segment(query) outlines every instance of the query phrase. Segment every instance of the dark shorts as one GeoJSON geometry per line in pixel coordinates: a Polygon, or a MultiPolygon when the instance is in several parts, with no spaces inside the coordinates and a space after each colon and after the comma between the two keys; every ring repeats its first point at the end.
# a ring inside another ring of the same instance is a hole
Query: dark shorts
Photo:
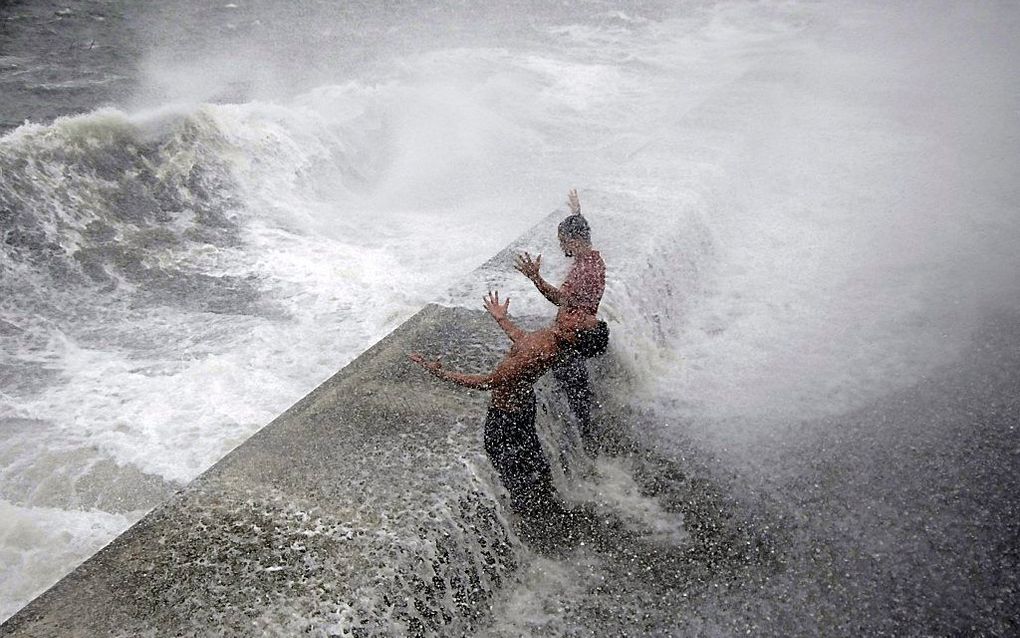
{"type": "Polygon", "coordinates": [[[531,512],[548,504],[554,496],[550,467],[544,453],[535,427],[536,409],[535,399],[533,393],[522,409],[511,412],[489,407],[484,429],[484,446],[491,463],[497,471],[504,486],[510,495],[513,508],[520,512],[531,512]]]}
{"type": "Polygon", "coordinates": [[[577,354],[586,359],[604,354],[607,350],[609,338],[609,328],[605,321],[598,321],[596,326],[587,330],[578,331],[576,341],[574,345],[574,350],[577,354]]]}
{"type": "Polygon", "coordinates": [[[586,360],[604,353],[608,345],[609,328],[604,321],[599,321],[596,327],[578,333],[577,348],[564,353],[552,370],[557,386],[565,396],[569,405],[577,420],[580,436],[585,450],[592,454],[596,453],[599,438],[592,416],[592,411],[595,398],[591,385],[586,360]]]}

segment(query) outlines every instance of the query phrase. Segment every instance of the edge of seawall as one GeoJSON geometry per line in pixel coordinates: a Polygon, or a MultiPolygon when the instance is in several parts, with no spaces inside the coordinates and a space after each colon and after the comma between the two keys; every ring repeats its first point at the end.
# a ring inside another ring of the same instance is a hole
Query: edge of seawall
{"type": "MultiPolygon", "coordinates": [[[[437,382],[407,361],[407,352],[448,353],[444,360],[454,370],[490,370],[508,345],[502,332],[483,311],[430,303],[1,625],[0,636],[314,635],[339,636],[468,634],[490,621],[492,601],[515,582],[516,572],[534,558],[506,507],[502,489],[482,450],[481,431],[488,395],[437,382]]],[[[713,582],[721,562],[743,562],[747,536],[725,520],[727,507],[716,487],[687,475],[692,459],[677,463],[634,439],[644,417],[627,406],[628,374],[612,352],[592,366],[602,407],[600,421],[611,453],[625,465],[640,489],[685,521],[690,541],[670,550],[670,559],[643,541],[627,542],[603,514],[596,515],[611,560],[630,571],[637,556],[664,574],[662,586],[682,591],[697,581],[713,582]]],[[[584,464],[565,403],[545,378],[538,385],[538,427],[560,488],[577,482],[563,473],[565,467],[584,464]]],[[[480,291],[506,283],[513,252],[527,246],[552,251],[556,213],[549,215],[454,286],[447,300],[482,298],[480,291]]],[[[551,316],[515,315],[522,325],[534,327],[550,320],[551,316]]],[[[579,516],[583,522],[592,505],[580,504],[579,516]]]]}
{"type": "MultiPolygon", "coordinates": [[[[2,624],[0,636],[188,635],[259,632],[349,635],[446,633],[467,630],[485,613],[485,601],[517,567],[522,547],[503,507],[498,480],[485,460],[479,435],[488,395],[439,384],[406,361],[408,351],[447,352],[446,363],[464,371],[491,368],[507,345],[503,334],[484,312],[429,304],[300,400],[2,624]]],[[[547,229],[554,212],[471,274],[484,277],[517,245],[547,229]]]]}
{"type": "Polygon", "coordinates": [[[515,569],[519,545],[494,493],[495,484],[476,437],[485,406],[485,394],[462,392],[436,384],[405,362],[407,351],[449,349],[461,368],[485,367],[493,350],[485,341],[497,338],[479,312],[429,305],[352,362],[1,625],[1,635],[189,635],[269,631],[281,634],[309,631],[340,635],[391,633],[419,634],[467,628],[487,597],[515,569]]]}

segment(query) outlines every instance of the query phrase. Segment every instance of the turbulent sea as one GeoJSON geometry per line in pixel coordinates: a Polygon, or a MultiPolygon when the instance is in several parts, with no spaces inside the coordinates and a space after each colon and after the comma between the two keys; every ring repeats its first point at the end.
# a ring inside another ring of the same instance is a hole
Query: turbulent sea
{"type": "MultiPolygon", "coordinates": [[[[567,190],[576,186],[609,272],[603,309],[627,382],[613,391],[642,417],[644,439],[664,456],[692,460],[756,526],[778,525],[786,544],[782,568],[751,586],[733,585],[647,625],[639,634],[1009,634],[1019,631],[1020,353],[1020,9],[1011,2],[532,2],[348,3],[252,1],[151,3],[87,0],[74,3],[0,1],[0,502],[0,619],[9,616],[428,302],[480,307],[450,285],[563,204],[567,190]]],[[[542,559],[495,606],[490,635],[591,635],[605,629],[597,598],[585,597],[583,561],[542,559]]],[[[552,313],[508,263],[505,277],[492,282],[512,297],[511,312],[552,313]]],[[[627,468],[603,459],[597,472],[622,509],[655,507],[627,492],[627,468]]],[[[552,280],[566,271],[566,258],[549,252],[542,258],[552,280]]],[[[643,512],[668,529],[665,513],[643,512]]]]}

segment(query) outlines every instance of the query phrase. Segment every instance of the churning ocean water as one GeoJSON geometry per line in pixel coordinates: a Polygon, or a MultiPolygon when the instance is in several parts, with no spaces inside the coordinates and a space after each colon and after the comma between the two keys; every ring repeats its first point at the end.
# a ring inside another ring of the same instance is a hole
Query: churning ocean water
{"type": "MultiPolygon", "coordinates": [[[[558,207],[575,185],[609,270],[603,309],[626,380],[608,391],[642,415],[642,435],[665,456],[693,459],[761,527],[778,526],[790,547],[775,575],[664,605],[637,597],[625,603],[659,633],[802,633],[1008,631],[1016,628],[1017,340],[1020,332],[1019,47],[1020,10],[1007,3],[715,2],[344,3],[240,1],[230,3],[0,2],[0,225],[0,618],[6,618],[429,301],[477,307],[481,300],[449,292],[451,284],[558,207]]],[[[595,586],[597,556],[537,560],[495,603],[489,635],[586,635],[609,631],[605,612],[620,602],[595,586]]],[[[596,492],[669,537],[683,525],[634,489],[626,465],[603,459],[596,492]]],[[[550,312],[509,263],[501,287],[517,312],[550,312]]],[[[550,273],[564,273],[565,257],[545,254],[550,273]]]]}

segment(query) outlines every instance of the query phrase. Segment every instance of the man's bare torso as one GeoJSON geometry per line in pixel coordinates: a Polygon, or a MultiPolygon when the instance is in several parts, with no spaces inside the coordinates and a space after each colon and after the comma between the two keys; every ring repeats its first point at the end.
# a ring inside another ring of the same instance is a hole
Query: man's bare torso
{"type": "Polygon", "coordinates": [[[495,383],[492,388],[491,403],[492,407],[510,412],[522,409],[531,393],[533,385],[555,362],[560,351],[553,330],[548,328],[526,334],[515,341],[502,361],[497,367],[497,371],[501,369],[512,369],[513,373],[495,383]]]}

